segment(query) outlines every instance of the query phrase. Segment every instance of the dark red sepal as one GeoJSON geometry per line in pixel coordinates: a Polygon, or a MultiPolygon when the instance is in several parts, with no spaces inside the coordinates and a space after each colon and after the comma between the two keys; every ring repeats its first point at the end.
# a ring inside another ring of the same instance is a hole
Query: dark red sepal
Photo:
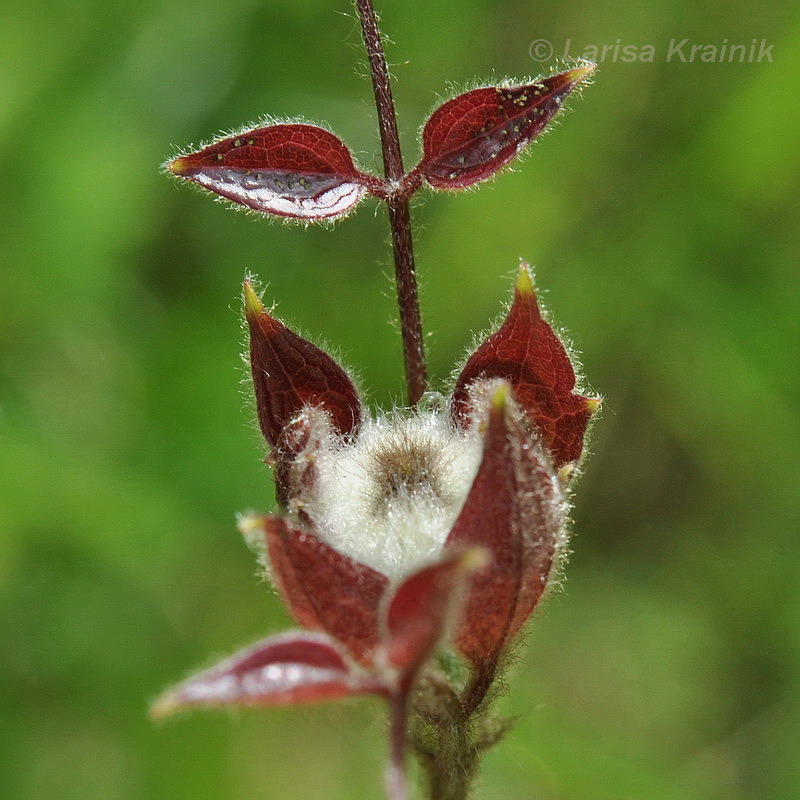
{"type": "Polygon", "coordinates": [[[403,676],[400,681],[410,684],[422,664],[430,657],[447,630],[462,599],[462,589],[469,576],[485,567],[487,562],[486,550],[477,546],[469,549],[455,548],[444,554],[440,560],[413,573],[402,582],[389,600],[385,612],[385,647],[383,654],[386,664],[403,676]]]}
{"type": "Polygon", "coordinates": [[[160,719],[178,710],[189,707],[252,707],[298,705],[338,699],[344,696],[369,692],[384,694],[379,682],[374,676],[366,676],[355,670],[332,639],[321,634],[298,631],[267,638],[239,652],[213,667],[191,677],[169,690],[154,703],[150,714],[160,719]]]}
{"type": "Polygon", "coordinates": [[[541,132],[560,108],[564,98],[593,72],[597,65],[586,62],[577,68],[524,85],[486,87],[463,93],[440,106],[430,117],[423,129],[423,157],[416,169],[432,186],[445,189],[461,189],[488,178],[509,162],[541,132]]]}
{"type": "Polygon", "coordinates": [[[447,546],[482,545],[491,555],[489,566],[474,577],[470,584],[462,618],[453,638],[456,647],[475,667],[492,666],[529,616],[545,589],[558,548],[564,519],[564,509],[558,481],[544,452],[534,444],[511,397],[509,384],[501,381],[493,381],[475,389],[480,395],[473,400],[489,406],[482,461],[463,508],[447,540],[447,546]]]}
{"type": "Polygon", "coordinates": [[[505,321],[498,331],[487,338],[468,359],[456,382],[451,403],[455,419],[463,425],[467,424],[471,415],[469,387],[478,378],[501,378],[511,383],[514,398],[523,408],[539,433],[557,468],[579,460],[589,419],[600,403],[599,399],[572,393],[576,383],[575,373],[565,347],[542,316],[538,306],[530,271],[527,265],[522,264],[516,285],[513,303],[505,321]]]}
{"type": "Polygon", "coordinates": [[[260,212],[308,221],[344,216],[359,202],[375,180],[359,171],[355,166],[349,151],[340,139],[325,129],[309,124],[277,124],[245,131],[237,135],[224,138],[196,152],[181,156],[167,163],[166,168],[175,175],[199,185],[215,194],[260,212]]]}
{"type": "Polygon", "coordinates": [[[319,407],[328,413],[336,431],[345,434],[351,433],[358,425],[361,417],[361,403],[354,385],[342,368],[328,354],[295,333],[267,313],[249,281],[245,281],[244,287],[246,315],[250,333],[250,358],[260,427],[269,445],[276,446],[283,428],[307,405],[319,407]]]}
{"type": "Polygon", "coordinates": [[[379,637],[378,610],[389,583],[386,576],[332,548],[312,534],[294,527],[281,517],[268,516],[255,519],[263,528],[275,582],[286,604],[298,623],[312,630],[324,631],[345,646],[354,659],[364,664],[371,663],[379,637]]]}

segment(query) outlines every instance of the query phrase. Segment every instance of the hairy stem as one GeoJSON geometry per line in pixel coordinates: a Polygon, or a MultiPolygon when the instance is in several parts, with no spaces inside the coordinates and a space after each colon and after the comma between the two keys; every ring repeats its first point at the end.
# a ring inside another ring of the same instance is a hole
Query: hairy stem
{"type": "Polygon", "coordinates": [[[461,715],[448,719],[442,718],[421,723],[418,719],[415,728],[413,738],[416,752],[426,777],[428,796],[431,800],[466,800],[475,777],[481,754],[472,739],[472,727],[469,719],[461,715]]]}
{"type": "Polygon", "coordinates": [[[495,680],[497,669],[497,662],[494,660],[482,665],[474,671],[462,694],[461,702],[464,713],[468,717],[476,713],[485,700],[495,680]]]}
{"type": "Polygon", "coordinates": [[[388,203],[395,267],[395,276],[403,344],[408,402],[415,405],[426,390],[427,376],[410,220],[409,197],[415,187],[403,183],[405,172],[403,164],[394,105],[381,34],[371,0],[355,0],[370,68],[379,124],[385,176],[388,188],[388,203]]]}

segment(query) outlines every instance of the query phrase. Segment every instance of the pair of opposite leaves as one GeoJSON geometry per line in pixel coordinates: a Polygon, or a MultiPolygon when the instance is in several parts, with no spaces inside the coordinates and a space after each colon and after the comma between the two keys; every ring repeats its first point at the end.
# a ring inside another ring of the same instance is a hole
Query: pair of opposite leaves
{"type": "MultiPolygon", "coordinates": [[[[337,218],[348,214],[367,193],[386,198],[394,190],[385,180],[358,170],[346,145],[332,133],[318,126],[298,123],[284,123],[249,129],[172,160],[166,166],[169,171],[229,200],[259,212],[308,221],[337,218]]],[[[422,129],[423,156],[418,165],[403,177],[399,189],[407,198],[424,181],[436,189],[463,189],[493,176],[538,136],[560,108],[563,100],[594,71],[595,65],[587,62],[573,69],[524,85],[483,87],[459,95],[437,108],[422,129]]]]}
{"type": "MultiPolygon", "coordinates": [[[[491,177],[529,144],[555,115],[565,97],[591,74],[595,66],[588,64],[526,85],[485,87],[462,94],[438,107],[422,130],[423,158],[395,187],[356,168],[348,148],[335,136],[319,126],[303,124],[275,124],[246,131],[169,162],[168,170],[223,197],[260,212],[309,221],[345,216],[368,193],[387,199],[395,190],[407,197],[424,182],[438,189],[463,189],[491,177]]],[[[333,640],[321,633],[291,633],[265,640],[171,690],[153,707],[157,717],[185,705],[222,703],[268,705],[308,702],[366,692],[388,694],[408,686],[440,634],[458,584],[482,565],[485,553],[480,549],[455,550],[442,560],[411,575],[396,589],[384,611],[385,640],[381,652],[390,673],[403,677],[400,688],[389,684],[376,670],[356,671],[333,640]]],[[[546,386],[558,385],[563,392],[554,394],[554,400],[569,399],[569,408],[536,398],[536,423],[546,432],[558,467],[579,458],[591,400],[572,394],[575,378],[566,353],[538,312],[527,268],[523,268],[508,321],[472,355],[452,396],[457,415],[466,408],[466,376],[479,373],[489,360],[498,374],[512,373],[522,401],[542,383],[519,378],[520,351],[527,352],[534,337],[548,354],[546,386]]],[[[295,337],[264,312],[250,288],[248,316],[257,322],[256,348],[262,338],[270,338],[271,348],[285,336],[295,337]]],[[[272,416],[272,403],[260,404],[271,413],[261,419],[262,429],[272,444],[284,425],[272,416]]],[[[346,429],[359,398],[350,396],[342,429],[346,429]]],[[[497,396],[493,403],[495,427],[502,416],[497,396]]],[[[486,655],[473,645],[473,658],[479,660],[486,655]]],[[[277,389],[266,386],[272,400],[277,389]]],[[[266,389],[256,381],[256,392],[266,389]]],[[[344,395],[352,388],[347,380],[344,395]]]]}

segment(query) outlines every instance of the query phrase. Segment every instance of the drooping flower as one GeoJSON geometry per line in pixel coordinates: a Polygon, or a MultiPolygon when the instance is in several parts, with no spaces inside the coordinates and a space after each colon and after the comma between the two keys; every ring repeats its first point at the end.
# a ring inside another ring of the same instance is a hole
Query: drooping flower
{"type": "Polygon", "coordinates": [[[329,355],[267,313],[249,281],[245,282],[245,311],[250,333],[250,359],[260,427],[270,448],[281,515],[243,516],[239,528],[262,552],[267,573],[298,623],[306,630],[267,639],[170,690],[156,707],[161,714],[186,705],[274,705],[324,700],[361,692],[406,696],[423,667],[446,636],[485,693],[503,656],[549,585],[565,542],[566,485],[582,452],[587,423],[599,400],[575,392],[576,376],[565,348],[540,313],[529,268],[521,265],[513,301],[504,323],[469,356],[447,403],[371,417],[347,373],[329,355]]]}

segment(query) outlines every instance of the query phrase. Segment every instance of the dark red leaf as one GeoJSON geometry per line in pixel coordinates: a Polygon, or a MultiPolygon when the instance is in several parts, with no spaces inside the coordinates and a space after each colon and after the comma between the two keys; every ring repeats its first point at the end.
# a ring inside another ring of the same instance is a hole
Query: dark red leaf
{"type": "Polygon", "coordinates": [[[209,669],[195,675],[168,691],[153,705],[151,714],[159,719],[183,708],[193,706],[211,707],[230,706],[281,706],[311,703],[335,699],[348,695],[370,691],[382,693],[374,678],[363,677],[351,668],[332,639],[323,635],[303,632],[290,632],[262,640],[209,669]]]}
{"type": "Polygon", "coordinates": [[[255,390],[260,428],[270,445],[275,446],[283,429],[306,405],[320,407],[328,413],[336,430],[341,433],[350,433],[360,424],[361,406],[357,391],[346,373],[331,357],[311,343],[293,332],[266,312],[249,281],[244,281],[245,308],[250,334],[250,360],[255,390]]]}
{"type": "Polygon", "coordinates": [[[293,527],[280,517],[272,516],[261,519],[275,580],[286,604],[297,621],[305,627],[326,632],[346,647],[355,659],[364,664],[370,663],[379,637],[378,610],[388,584],[386,576],[333,549],[313,535],[293,527]]]}
{"type": "Polygon", "coordinates": [[[193,182],[216,194],[260,212],[306,220],[332,218],[345,215],[360,201],[374,179],[361,173],[354,165],[349,151],[340,139],[325,129],[308,124],[279,124],[249,130],[220,140],[196,152],[175,158],[166,165],[173,174],[193,182]]]}
{"type": "Polygon", "coordinates": [[[560,108],[564,98],[593,72],[597,66],[586,61],[582,66],[560,74],[548,76],[534,83],[516,86],[495,86],[477,89],[462,94],[443,104],[430,117],[423,130],[423,158],[416,170],[434,187],[448,189],[465,188],[490,177],[508,163],[540,133],[560,108]]]}
{"type": "Polygon", "coordinates": [[[558,482],[543,452],[533,444],[509,395],[508,383],[492,381],[484,390],[483,402],[490,403],[483,459],[464,506],[447,540],[447,545],[482,545],[491,555],[489,566],[471,580],[463,615],[454,638],[456,646],[473,665],[492,664],[529,616],[545,588],[558,547],[564,518],[564,509],[558,482]]]}
{"type": "Polygon", "coordinates": [[[404,580],[391,598],[386,611],[387,640],[385,653],[388,664],[398,670],[406,682],[412,680],[417,670],[431,655],[444,634],[462,598],[461,589],[468,576],[484,567],[487,562],[485,551],[478,546],[467,550],[455,550],[444,555],[440,561],[419,570],[404,580]]]}
{"type": "Polygon", "coordinates": [[[452,409],[457,421],[466,424],[470,415],[469,386],[479,378],[503,378],[511,383],[514,398],[519,402],[539,432],[557,468],[578,460],[582,452],[584,437],[589,419],[599,405],[599,399],[572,393],[577,380],[566,349],[540,313],[529,267],[523,263],[516,283],[514,301],[507,317],[500,329],[489,337],[470,357],[457,380],[452,397],[452,409]]]}

